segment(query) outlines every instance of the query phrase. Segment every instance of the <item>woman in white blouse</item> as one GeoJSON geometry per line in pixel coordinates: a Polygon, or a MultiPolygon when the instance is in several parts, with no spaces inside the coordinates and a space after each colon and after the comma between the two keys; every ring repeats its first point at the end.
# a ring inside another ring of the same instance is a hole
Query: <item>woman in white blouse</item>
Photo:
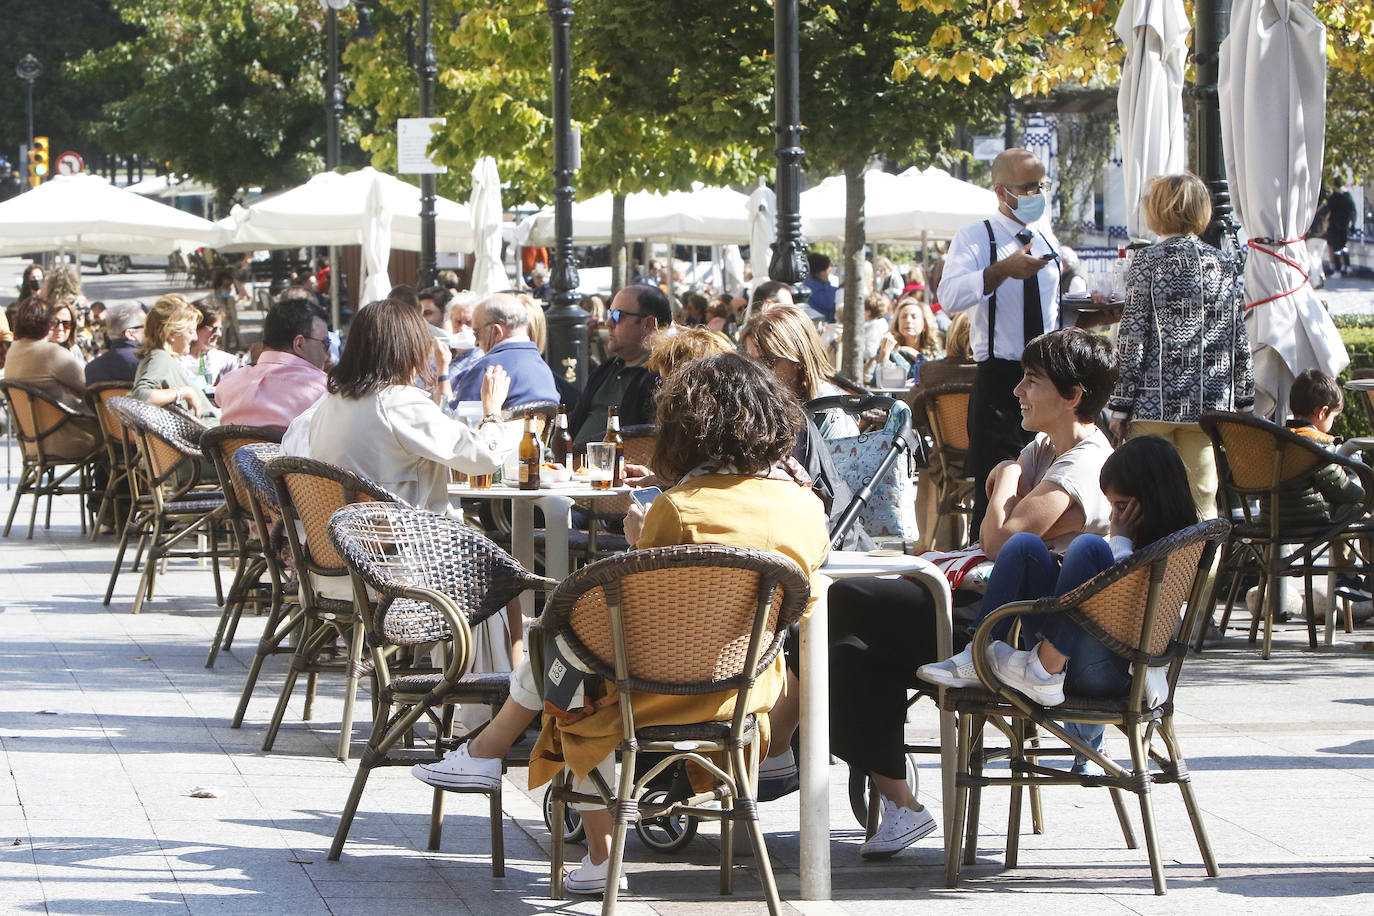
{"type": "Polygon", "coordinates": [[[355,317],[338,364],[331,371],[327,385],[329,393],[295,423],[286,436],[289,442],[298,424],[308,424],[306,455],[362,474],[418,507],[445,514],[449,508],[447,489],[450,468],[473,475],[490,474],[501,466],[506,439],[499,413],[511,383],[503,369],[490,367],[483,380],[480,396],[485,416],[476,428],[446,415],[416,382],[433,386],[433,340],[418,309],[389,299],[367,304],[355,317]]]}

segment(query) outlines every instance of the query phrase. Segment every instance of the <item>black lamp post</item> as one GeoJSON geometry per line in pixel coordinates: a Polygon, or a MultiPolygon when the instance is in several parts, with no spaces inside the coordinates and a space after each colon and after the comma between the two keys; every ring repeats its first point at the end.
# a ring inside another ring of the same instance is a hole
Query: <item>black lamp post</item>
{"type": "Polygon", "coordinates": [[[1195,54],[1196,82],[1191,91],[1194,98],[1198,141],[1198,168],[1212,195],[1212,219],[1203,237],[1206,242],[1225,250],[1224,239],[1238,259],[1237,231],[1224,164],[1218,84],[1220,45],[1229,32],[1230,4],[1221,0],[1198,0],[1195,9],[1195,54]]]}
{"type": "MultiPolygon", "coordinates": [[[[350,0],[320,0],[326,8],[327,56],[326,168],[331,171],[337,168],[341,161],[340,138],[340,125],[343,109],[343,97],[339,77],[338,12],[349,5],[350,0]]],[[[329,291],[331,326],[337,330],[340,325],[339,288],[337,247],[329,246],[329,291]]]]}
{"type": "MultiPolygon", "coordinates": [[[[421,207],[420,212],[421,234],[421,261],[419,275],[420,288],[433,287],[436,281],[436,179],[433,173],[423,173],[421,177],[421,207]]],[[[421,0],[420,12],[421,48],[420,98],[421,118],[434,118],[434,101],[437,72],[437,60],[431,38],[431,0],[421,0]]]]}
{"type": "MultiPolygon", "coordinates": [[[[27,54],[16,64],[16,73],[26,84],[26,109],[27,137],[26,158],[30,155],[34,144],[33,90],[36,79],[42,75],[43,69],[38,59],[31,54],[27,54]]],[[[27,170],[28,161],[23,164],[27,170]]],[[[25,182],[27,187],[27,178],[25,182]]]]}
{"type": "Polygon", "coordinates": [[[800,165],[802,157],[799,88],[798,0],[774,0],[775,56],[775,119],[777,174],[776,181],[777,237],[769,269],[770,279],[791,284],[796,299],[805,300],[807,291],[801,284],[809,277],[806,249],[801,232],[800,195],[800,165]]]}
{"type": "Polygon", "coordinates": [[[571,125],[571,93],[570,26],[574,13],[572,0],[549,0],[548,9],[552,24],[552,112],[554,151],[555,243],[550,272],[551,303],[546,315],[548,330],[547,359],[554,372],[570,384],[580,386],[586,382],[588,356],[587,313],[580,307],[578,265],[572,250],[573,239],[572,210],[574,196],[573,177],[579,165],[578,144],[571,125]]]}

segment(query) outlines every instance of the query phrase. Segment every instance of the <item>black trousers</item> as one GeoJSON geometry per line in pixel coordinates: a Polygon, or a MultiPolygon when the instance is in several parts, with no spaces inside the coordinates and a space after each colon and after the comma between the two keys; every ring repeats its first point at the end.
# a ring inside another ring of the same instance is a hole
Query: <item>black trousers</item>
{"type": "Polygon", "coordinates": [[[1031,441],[1033,435],[1022,427],[1019,403],[1013,391],[1022,378],[1022,368],[1018,360],[988,359],[978,364],[970,400],[967,424],[970,445],[966,468],[968,475],[974,478],[974,511],[972,519],[972,539],[976,541],[988,504],[986,484],[990,472],[1002,461],[1016,458],[1023,447],[1031,441]]]}
{"type": "Polygon", "coordinates": [[[908,689],[923,685],[915,675],[918,666],[937,660],[934,601],[924,585],[904,579],[872,579],[840,580],[828,591],[830,671],[830,737],[832,753],[860,771],[905,780],[904,730],[908,689]]]}

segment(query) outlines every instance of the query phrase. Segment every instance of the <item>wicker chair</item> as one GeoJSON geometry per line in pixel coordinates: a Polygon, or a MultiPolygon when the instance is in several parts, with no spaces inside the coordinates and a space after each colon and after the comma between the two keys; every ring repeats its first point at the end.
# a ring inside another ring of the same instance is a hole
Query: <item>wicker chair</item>
{"type": "MultiPolygon", "coordinates": [[[[563,637],[582,663],[617,686],[622,726],[620,785],[613,795],[602,785],[597,796],[578,794],[569,788],[566,775],[553,790],[553,823],[562,825],[567,801],[605,803],[616,815],[603,913],[613,913],[628,826],[641,818],[671,817],[680,813],[722,820],[721,893],[730,893],[732,884],[732,827],[735,820],[746,823],[770,913],[777,914],[780,904],[751,789],[757,769],[756,723],[749,700],[756,678],[774,662],[789,626],[800,619],[810,595],[808,578],[795,562],[770,552],[710,545],[687,545],[637,551],[597,562],[571,575],[551,595],[540,626],[563,637]],[[635,721],[634,692],[688,696],[735,690],[735,713],[730,721],[641,727],[635,721]],[[639,800],[648,782],[677,760],[691,760],[705,769],[716,785],[716,791],[651,805],[639,800]],[[642,752],[665,755],[636,780],[636,757],[642,752]],[[691,639],[667,638],[687,627],[691,639]],[[720,798],[720,808],[702,807],[703,802],[720,798]],[[711,760],[707,755],[724,755],[725,761],[711,760]]],[[[562,897],[563,831],[553,830],[552,898],[562,897]]]]}
{"type": "Polygon", "coordinates": [[[118,530],[126,520],[128,512],[119,512],[120,502],[130,502],[127,492],[131,487],[129,476],[131,467],[136,460],[133,456],[133,445],[127,429],[107,407],[110,398],[127,396],[132,387],[128,382],[112,381],[89,385],[86,390],[85,402],[97,419],[108,466],[108,475],[91,532],[92,541],[97,537],[108,509],[112,525],[118,530]]]}
{"type": "Polygon", "coordinates": [[[934,447],[927,471],[935,471],[936,487],[934,498],[928,504],[932,511],[919,521],[923,541],[937,547],[939,525],[947,519],[952,527],[949,543],[938,546],[961,547],[968,537],[973,508],[973,480],[964,474],[969,444],[967,421],[972,383],[956,383],[918,390],[916,397],[921,402],[924,413],[934,447]],[[963,537],[953,534],[954,530],[963,531],[963,537]]]}
{"type": "MultiPolygon", "coordinates": [[[[1342,569],[1363,572],[1364,563],[1357,552],[1361,539],[1370,535],[1369,513],[1374,507],[1374,471],[1361,462],[1329,452],[1307,438],[1262,419],[1247,415],[1215,412],[1202,415],[1199,422],[1212,440],[1222,495],[1236,522],[1222,550],[1217,582],[1230,572],[1231,584],[1220,628],[1225,631],[1240,586],[1247,573],[1258,575],[1257,614],[1252,620],[1248,639],[1254,644],[1263,621],[1262,658],[1269,659],[1280,594],[1275,582],[1278,577],[1303,576],[1305,587],[1305,613],[1310,647],[1317,648],[1317,641],[1312,579],[1315,572],[1322,575],[1342,569]],[[1302,527],[1283,527],[1278,509],[1281,489],[1331,463],[1357,477],[1365,493],[1362,511],[1338,522],[1302,527]],[[1337,545],[1350,549],[1351,560],[1342,560],[1337,545]],[[1318,567],[1315,561],[1325,558],[1325,565],[1318,567]]],[[[1201,651],[1205,630],[1197,635],[1196,648],[1201,651]]]]}
{"type": "Polygon", "coordinates": [[[201,451],[209,457],[215,469],[225,500],[225,516],[236,551],[235,572],[206,661],[206,668],[213,667],[218,651],[230,649],[244,605],[252,604],[257,611],[269,605],[272,599],[271,589],[264,595],[262,577],[268,570],[259,529],[254,526],[246,489],[240,477],[232,469],[233,456],[242,446],[258,443],[281,443],[282,431],[273,428],[239,425],[223,425],[205,431],[200,440],[201,451]]]}
{"type": "Polygon", "coordinates": [[[512,421],[523,420],[526,409],[532,410],[536,420],[537,434],[542,442],[547,445],[553,429],[553,423],[561,407],[558,401],[539,400],[510,406],[502,409],[501,414],[503,421],[512,421]]]}
{"type": "Polygon", "coordinates": [[[197,443],[205,428],[194,421],[139,400],[126,397],[112,397],[106,404],[137,442],[142,481],[137,499],[122,532],[104,603],[109,605],[130,536],[139,535],[139,548],[134,565],[135,570],[146,545],[142,577],[134,598],[132,613],[140,613],[144,601],[152,598],[158,566],[166,558],[201,558],[208,555],[197,546],[192,535],[206,534],[212,566],[217,604],[224,604],[219,562],[219,531],[225,505],[223,493],[202,478],[205,462],[197,443]]]}
{"type": "Polygon", "coordinates": [[[297,575],[298,596],[303,612],[302,624],[283,687],[263,744],[263,751],[271,751],[300,673],[310,674],[303,719],[311,719],[315,677],[320,672],[343,672],[347,680],[337,753],[338,759],[346,760],[350,751],[357,685],[362,673],[363,623],[351,598],[331,597],[320,590],[331,590],[331,581],[345,591],[349,569],[328,538],[329,519],[337,509],[356,502],[377,501],[403,503],[401,499],[379,485],[345,469],[319,461],[296,457],[279,457],[269,462],[265,471],[274,489],[297,575]],[[332,659],[333,646],[340,637],[347,645],[348,657],[341,663],[332,659]]]}
{"type": "MultiPolygon", "coordinates": [[[[92,483],[91,466],[102,449],[98,441],[91,448],[77,453],[61,446],[60,437],[68,426],[89,417],[62,403],[38,387],[18,381],[0,380],[0,385],[22,453],[22,467],[3,535],[8,538],[22,496],[28,495],[34,498],[27,538],[32,539],[40,499],[47,498],[44,530],[50,529],[53,496],[78,495],[84,500],[98,496],[92,483]],[[74,475],[77,481],[76,486],[68,483],[74,475]]],[[[80,513],[82,532],[87,533],[89,506],[83,505],[80,513]]]]}
{"type": "MultiPolygon", "coordinates": [[[[295,649],[286,641],[301,628],[304,618],[299,602],[296,581],[289,576],[280,559],[286,542],[276,495],[266,473],[266,466],[272,460],[281,456],[280,448],[275,442],[244,445],[234,455],[234,472],[238,477],[244,499],[261,538],[265,537],[262,555],[272,585],[271,604],[231,725],[240,728],[262,667],[268,657],[279,654],[291,654],[295,649]]],[[[312,696],[315,675],[311,674],[308,695],[312,696]]]]}
{"type": "MultiPolygon", "coordinates": [[[[390,502],[349,505],[333,513],[328,532],[335,551],[344,559],[352,577],[356,609],[366,629],[375,682],[375,727],[362,757],[329,854],[331,860],[339,859],[371,770],[381,766],[411,765],[428,760],[457,744],[452,739],[455,704],[486,704],[495,712],[509,694],[509,672],[469,673],[472,651],[471,628],[496,613],[528,588],[550,589],[557,583],[531,574],[482,534],[454,519],[390,502]],[[448,642],[446,667],[403,670],[393,668],[389,659],[401,648],[416,651],[436,642],[448,642]],[[406,751],[415,725],[425,716],[433,723],[437,738],[432,752],[406,751]]],[[[490,790],[434,789],[429,849],[440,848],[444,791],[476,791],[489,796],[493,876],[504,875],[501,789],[490,790]]]]}
{"type": "Polygon", "coordinates": [[[954,828],[947,840],[947,883],[953,888],[959,881],[961,865],[974,865],[982,787],[1006,784],[1012,791],[1006,845],[1006,868],[1017,864],[1022,788],[1053,785],[1111,788],[1128,847],[1136,846],[1119,792],[1128,791],[1138,795],[1155,894],[1165,894],[1166,885],[1149,795],[1153,783],[1178,783],[1208,875],[1218,874],[1173,725],[1175,687],[1185,655],[1186,633],[1208,613],[1207,582],[1213,556],[1230,527],[1225,520],[1210,520],[1180,531],[1143,549],[1061,597],[1008,603],[985,617],[974,635],[972,653],[978,677],[988,688],[946,689],[943,707],[958,714],[958,740],[954,828]],[[1118,698],[1069,697],[1064,704],[1046,709],[999,681],[985,656],[999,620],[1026,612],[1068,614],[1111,649],[1132,662],[1133,680],[1128,695],[1118,698]],[[1129,741],[1132,764],[1127,769],[1066,731],[1062,723],[1104,724],[1119,728],[1129,741]],[[1066,752],[1085,755],[1104,769],[1105,776],[1078,775],[1038,763],[1039,758],[1063,756],[1066,752]],[[1148,668],[1167,665],[1167,696],[1152,706],[1146,698],[1148,668]],[[1011,739],[1009,748],[985,749],[982,732],[990,720],[1011,739]],[[985,776],[985,761],[1007,756],[1011,776],[985,776]],[[1041,747],[1037,736],[1042,729],[1066,743],[1067,747],[1041,747]],[[1157,731],[1164,747],[1156,748],[1153,738],[1157,731]]]}

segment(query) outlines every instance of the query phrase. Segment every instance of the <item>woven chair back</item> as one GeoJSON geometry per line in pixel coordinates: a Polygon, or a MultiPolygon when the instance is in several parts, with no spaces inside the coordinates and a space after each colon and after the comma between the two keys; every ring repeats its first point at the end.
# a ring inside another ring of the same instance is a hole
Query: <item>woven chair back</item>
{"type": "Polygon", "coordinates": [[[23,455],[30,460],[47,460],[47,441],[70,421],[73,415],[72,411],[38,387],[26,383],[3,379],[0,384],[5,394],[23,455]]]}
{"type": "Polygon", "coordinates": [[[255,443],[240,447],[233,455],[234,472],[245,498],[245,502],[258,525],[264,545],[268,544],[272,530],[281,516],[274,489],[266,474],[266,466],[272,460],[281,456],[280,445],[273,443],[255,443]]]}
{"type": "Polygon", "coordinates": [[[967,422],[972,385],[941,386],[926,393],[927,414],[937,449],[952,449],[959,453],[960,464],[969,446],[967,422]]]}
{"type": "Polygon", "coordinates": [[[594,563],[573,574],[554,591],[545,610],[545,625],[564,636],[578,657],[601,676],[622,684],[624,688],[662,694],[695,694],[748,685],[771,662],[781,648],[787,627],[799,620],[811,593],[806,575],[794,561],[774,553],[713,545],[687,545],[635,551],[594,563]],[[758,660],[751,669],[747,664],[751,655],[758,660]],[[616,677],[617,667],[625,672],[626,679],[616,677]]]}
{"type": "Polygon", "coordinates": [[[423,589],[444,595],[473,627],[500,611],[514,598],[530,587],[552,587],[552,581],[530,574],[514,558],[476,530],[458,520],[396,503],[371,501],[344,506],[333,513],[329,523],[329,538],[334,550],[363,581],[386,600],[380,621],[369,618],[369,635],[373,645],[413,646],[450,637],[449,627],[443,616],[432,607],[397,601],[411,596],[411,589],[423,589]]]}
{"type": "Polygon", "coordinates": [[[235,524],[246,521],[249,513],[247,488],[241,477],[234,469],[234,456],[239,449],[250,444],[265,443],[281,443],[282,432],[272,428],[242,425],[223,425],[205,431],[200,440],[201,451],[211,458],[224,493],[228,515],[235,524]]]}
{"type": "Polygon", "coordinates": [[[127,396],[132,387],[126,382],[112,381],[87,386],[86,400],[98,420],[102,434],[110,441],[125,441],[125,427],[108,408],[110,398],[127,396]]]}
{"type": "MultiPolygon", "coordinates": [[[[193,469],[198,469],[198,461],[203,455],[197,445],[204,428],[194,421],[143,401],[125,397],[115,397],[106,402],[118,417],[136,433],[153,485],[160,488],[172,482],[184,462],[193,469]]],[[[190,485],[197,481],[197,474],[189,474],[190,485]]],[[[183,492],[191,486],[181,486],[183,492]]]]}
{"type": "Polygon", "coordinates": [[[266,471],[275,491],[279,508],[286,522],[287,531],[298,566],[318,575],[335,576],[347,575],[347,567],[343,559],[335,550],[329,536],[329,521],[334,512],[345,505],[372,500],[404,502],[384,488],[350,471],[327,463],[299,457],[279,457],[268,463],[266,471]]]}
{"type": "Polygon", "coordinates": [[[1228,414],[1206,414],[1201,420],[1203,427],[1225,453],[1224,473],[1229,476],[1228,485],[1244,497],[1265,494],[1291,480],[1304,476],[1329,460],[1328,453],[1318,445],[1281,427],[1258,418],[1228,414]]]}
{"type": "Polygon", "coordinates": [[[1209,544],[1220,542],[1229,530],[1229,522],[1209,519],[1145,547],[1078,588],[1059,598],[1042,599],[1036,606],[1062,607],[1111,650],[1131,660],[1142,655],[1152,664],[1164,664],[1171,656],[1171,644],[1178,640],[1182,611],[1198,576],[1208,575],[1201,562],[1209,544]]]}
{"type": "Polygon", "coordinates": [[[544,445],[548,445],[552,435],[553,423],[561,406],[557,401],[539,400],[510,406],[502,410],[502,417],[504,421],[523,420],[526,409],[532,410],[536,424],[536,434],[544,445]]]}

